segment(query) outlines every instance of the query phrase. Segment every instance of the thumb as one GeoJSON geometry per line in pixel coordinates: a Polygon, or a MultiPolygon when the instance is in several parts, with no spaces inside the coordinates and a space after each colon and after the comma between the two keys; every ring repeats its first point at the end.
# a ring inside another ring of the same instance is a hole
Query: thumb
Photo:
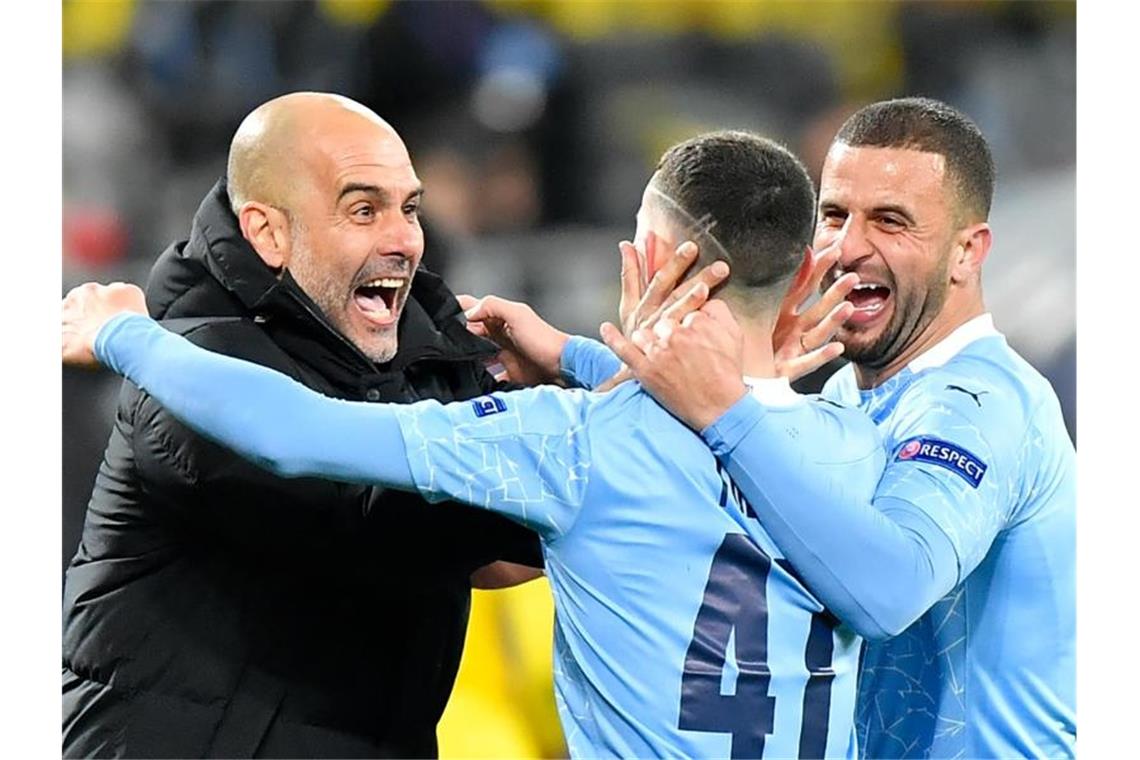
{"type": "Polygon", "coordinates": [[[461,308],[464,312],[468,312],[479,304],[479,299],[469,294],[457,294],[456,298],[461,308]]]}

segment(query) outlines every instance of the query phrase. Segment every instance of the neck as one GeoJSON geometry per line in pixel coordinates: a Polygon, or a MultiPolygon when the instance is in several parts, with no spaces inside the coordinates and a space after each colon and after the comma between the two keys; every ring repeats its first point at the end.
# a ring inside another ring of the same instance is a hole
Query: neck
{"type": "Polygon", "coordinates": [[[917,357],[946,338],[959,327],[972,319],[985,313],[985,307],[979,295],[976,299],[971,299],[959,306],[947,303],[942,310],[919,335],[885,366],[873,368],[855,364],[855,376],[858,387],[865,390],[878,386],[899,372],[917,357]]]}
{"type": "Polygon", "coordinates": [[[743,361],[742,368],[745,376],[760,378],[772,378],[777,377],[772,340],[773,325],[767,320],[745,320],[738,317],[743,333],[743,361]]]}

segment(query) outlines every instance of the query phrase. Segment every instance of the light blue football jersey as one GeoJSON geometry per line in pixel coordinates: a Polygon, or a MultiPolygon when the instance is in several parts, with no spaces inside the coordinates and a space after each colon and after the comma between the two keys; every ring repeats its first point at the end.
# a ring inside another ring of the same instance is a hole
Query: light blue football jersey
{"type": "MultiPolygon", "coordinates": [[[[701,439],[668,414],[632,382],[606,394],[543,388],[495,395],[464,404],[421,403],[396,409],[415,483],[428,499],[458,499],[511,516],[540,532],[556,610],[554,646],[556,699],[571,754],[586,757],[855,757],[853,719],[857,660],[861,639],[836,621],[803,586],[701,439]]],[[[871,426],[855,411],[796,398],[800,410],[786,417],[805,448],[836,452],[836,478],[870,499],[883,465],[881,442],[871,426]],[[835,430],[834,416],[858,415],[871,435],[850,434],[846,441],[812,441],[813,430],[835,430]]]]}
{"type": "MultiPolygon", "coordinates": [[[[853,720],[859,636],[836,620],[805,588],[702,439],[678,422],[631,382],[605,395],[543,387],[445,405],[430,400],[410,405],[363,404],[327,398],[267,368],[204,351],[139,314],[117,317],[101,330],[94,349],[102,361],[142,386],[184,423],[282,476],[321,476],[419,490],[430,499],[452,498],[508,515],[540,533],[557,613],[554,640],[556,696],[569,748],[581,757],[854,757],[857,751],[853,720]]],[[[858,411],[795,396],[785,381],[757,381],[755,394],[780,407],[772,434],[821,482],[814,492],[827,501],[840,491],[860,503],[871,500],[885,463],[879,431],[858,411]]],[[[821,509],[805,497],[804,510],[821,509]]]]}
{"type": "Polygon", "coordinates": [[[883,434],[889,462],[877,495],[897,497],[919,506],[948,536],[958,555],[958,585],[897,638],[867,645],[861,676],[857,717],[861,748],[867,757],[1068,757],[1075,752],[1075,457],[1056,396],[1046,380],[1010,348],[987,314],[970,321],[877,388],[860,392],[850,365],[839,372],[825,386],[823,396],[865,410],[883,434]]]}

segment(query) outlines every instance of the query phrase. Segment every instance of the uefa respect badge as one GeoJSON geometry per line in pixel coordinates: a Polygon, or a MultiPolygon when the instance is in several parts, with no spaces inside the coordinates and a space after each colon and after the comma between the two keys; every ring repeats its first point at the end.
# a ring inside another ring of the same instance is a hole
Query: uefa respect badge
{"type": "Polygon", "coordinates": [[[911,461],[931,463],[947,469],[963,478],[975,489],[979,486],[988,468],[987,464],[974,454],[963,448],[947,441],[929,436],[912,437],[904,442],[898,451],[894,461],[911,461]]]}

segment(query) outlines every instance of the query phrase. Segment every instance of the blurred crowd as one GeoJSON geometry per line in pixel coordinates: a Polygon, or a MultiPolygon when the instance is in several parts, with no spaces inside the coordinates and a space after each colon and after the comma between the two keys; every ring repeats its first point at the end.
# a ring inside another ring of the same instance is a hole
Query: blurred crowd
{"type": "MultiPolygon", "coordinates": [[[[617,241],[631,236],[642,187],[664,147],[704,130],[728,127],[756,130],[787,143],[817,176],[828,143],[847,114],[867,101],[909,93],[940,98],[971,114],[991,142],[999,174],[993,215],[995,246],[986,270],[987,302],[1011,343],[1053,380],[1072,434],[1075,430],[1075,2],[801,2],[725,0],[486,0],[482,2],[361,0],[226,2],[63,0],[63,223],[64,289],[88,279],[144,281],[153,259],[170,242],[186,235],[194,209],[224,168],[229,139],[242,117],[257,104],[288,90],[333,90],[363,102],[392,123],[406,140],[425,187],[426,266],[442,273],[456,292],[493,293],[528,301],[558,326],[591,335],[617,303],[617,241]]],[[[118,383],[109,377],[64,373],[64,563],[70,560],[111,420],[118,383]]],[[[549,755],[559,752],[557,735],[530,737],[526,752],[549,755]]],[[[503,693],[533,705],[533,693],[502,676],[503,693]]],[[[507,626],[511,615],[481,602],[475,614],[507,626]]],[[[544,643],[535,663],[549,657],[549,626],[527,634],[544,643]]],[[[465,700],[463,675],[453,703],[465,700]]]]}

